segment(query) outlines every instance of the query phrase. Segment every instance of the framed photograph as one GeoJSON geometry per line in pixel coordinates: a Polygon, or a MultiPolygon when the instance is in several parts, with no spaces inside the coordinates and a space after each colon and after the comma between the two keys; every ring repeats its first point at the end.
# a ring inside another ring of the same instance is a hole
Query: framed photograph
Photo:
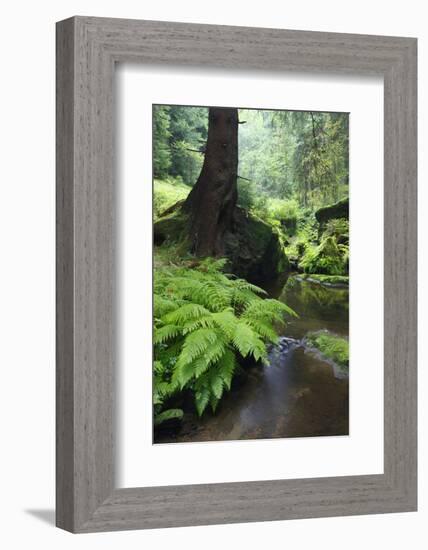
{"type": "Polygon", "coordinates": [[[416,234],[416,38],[407,38],[80,17],[57,23],[57,526],[74,533],[410,511],[417,509],[416,234]]]}

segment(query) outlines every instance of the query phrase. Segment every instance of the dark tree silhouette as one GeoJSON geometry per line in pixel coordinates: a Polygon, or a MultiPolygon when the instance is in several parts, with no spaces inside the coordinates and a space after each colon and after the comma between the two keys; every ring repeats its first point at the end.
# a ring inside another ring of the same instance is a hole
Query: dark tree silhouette
{"type": "Polygon", "coordinates": [[[184,208],[189,214],[190,225],[189,232],[192,250],[197,256],[216,256],[224,254],[224,238],[226,231],[231,229],[234,210],[237,202],[238,137],[238,110],[233,108],[209,108],[209,117],[208,134],[204,160],[200,175],[185,203],[184,208]]]}

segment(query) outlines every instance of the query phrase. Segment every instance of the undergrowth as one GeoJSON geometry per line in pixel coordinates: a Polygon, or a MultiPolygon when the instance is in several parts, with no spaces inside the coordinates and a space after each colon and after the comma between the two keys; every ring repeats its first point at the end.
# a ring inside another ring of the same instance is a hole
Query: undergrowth
{"type": "Polygon", "coordinates": [[[185,199],[190,192],[191,188],[178,179],[169,178],[164,180],[154,180],[153,207],[154,217],[156,219],[166,210],[179,201],[185,199]]]}
{"type": "Polygon", "coordinates": [[[165,410],[176,411],[169,413],[173,418],[180,414],[176,409],[165,409],[170,398],[185,390],[191,391],[198,416],[202,415],[209,405],[214,413],[225,391],[230,390],[233,377],[239,361],[250,356],[257,362],[267,362],[267,343],[277,343],[278,336],[274,327],[284,322],[284,317],[296,315],[292,309],[277,300],[265,298],[263,290],[242,279],[223,273],[226,261],[208,258],[202,261],[188,261],[178,265],[157,265],[154,281],[154,392],[155,422],[159,423],[163,417],[169,417],[165,410]]]}

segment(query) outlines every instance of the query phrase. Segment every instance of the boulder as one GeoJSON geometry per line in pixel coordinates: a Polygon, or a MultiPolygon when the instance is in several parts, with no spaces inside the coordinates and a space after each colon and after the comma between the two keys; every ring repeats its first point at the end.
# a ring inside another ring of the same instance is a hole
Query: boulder
{"type": "Polygon", "coordinates": [[[187,216],[179,210],[168,215],[164,215],[153,224],[153,236],[155,245],[160,245],[166,242],[175,242],[186,239],[187,233],[187,216]]]}
{"type": "Polygon", "coordinates": [[[342,218],[349,219],[349,197],[333,204],[319,209],[315,212],[315,216],[317,220],[322,227],[325,223],[331,219],[335,219],[342,218]]]}
{"type": "MultiPolygon", "coordinates": [[[[256,284],[261,284],[273,280],[280,274],[289,270],[289,262],[277,232],[268,224],[241,208],[236,206],[233,217],[233,229],[227,232],[224,239],[224,255],[230,262],[229,268],[231,272],[256,284]]],[[[188,217],[181,209],[177,209],[168,215],[163,216],[154,223],[154,245],[159,245],[165,242],[177,242],[186,240],[188,228],[188,217]]]]}
{"type": "Polygon", "coordinates": [[[277,232],[268,224],[241,208],[236,208],[234,213],[233,226],[233,232],[226,233],[225,242],[225,255],[230,260],[232,273],[257,284],[261,284],[273,280],[280,274],[289,270],[289,262],[277,232]]]}

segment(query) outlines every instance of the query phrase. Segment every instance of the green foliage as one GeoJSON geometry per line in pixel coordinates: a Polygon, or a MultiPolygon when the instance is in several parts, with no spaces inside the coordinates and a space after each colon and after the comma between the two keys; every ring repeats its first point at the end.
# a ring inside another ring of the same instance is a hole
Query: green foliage
{"type": "MultiPolygon", "coordinates": [[[[263,210],[263,198],[293,201],[312,210],[339,200],[348,195],[348,115],[344,113],[332,113],[239,109],[239,120],[246,123],[239,126],[238,202],[244,209],[263,210]]],[[[178,177],[186,184],[192,186],[197,180],[203,163],[208,124],[208,108],[177,106],[155,106],[153,110],[153,165],[155,178],[178,177]]],[[[263,219],[276,221],[297,220],[290,202],[287,211],[259,216],[263,219]]],[[[276,208],[269,206],[268,211],[276,208]]]]}
{"type": "Polygon", "coordinates": [[[185,199],[190,192],[191,188],[183,184],[180,179],[169,178],[165,180],[154,180],[153,191],[153,210],[155,219],[159,217],[165,210],[181,200],[185,199]]]}
{"type": "Polygon", "coordinates": [[[154,289],[154,350],[155,354],[154,375],[154,405],[160,407],[172,396],[183,390],[188,390],[193,393],[197,412],[201,416],[209,404],[214,412],[224,392],[229,389],[238,361],[243,358],[251,357],[256,361],[267,361],[266,343],[278,341],[274,325],[284,322],[284,315],[296,315],[288,306],[276,300],[266,299],[264,291],[246,281],[223,273],[225,261],[208,258],[199,262],[183,263],[179,266],[170,265],[157,268],[155,272],[154,289]]]}
{"type": "Polygon", "coordinates": [[[298,183],[299,202],[306,206],[316,208],[340,199],[348,194],[349,151],[348,138],[348,115],[344,113],[296,112],[292,118],[291,124],[296,136],[296,146],[293,158],[293,166],[294,178],[298,183]]]}
{"type": "Polygon", "coordinates": [[[257,187],[254,182],[245,180],[239,177],[237,181],[238,195],[238,205],[243,208],[247,210],[251,210],[255,206],[257,199],[257,187]]]}
{"type": "Polygon", "coordinates": [[[342,275],[346,274],[347,268],[349,250],[347,246],[338,245],[334,236],[328,236],[323,238],[318,246],[311,245],[307,247],[299,266],[306,273],[316,273],[330,275],[342,275]]]}
{"type": "Polygon", "coordinates": [[[349,242],[349,220],[342,218],[332,219],[327,222],[325,227],[324,236],[334,236],[338,242],[347,243],[349,242]]]}
{"type": "Polygon", "coordinates": [[[343,113],[298,112],[257,110],[239,110],[239,117],[247,122],[240,127],[239,174],[255,182],[259,197],[262,193],[271,198],[296,199],[300,205],[314,209],[338,200],[348,194],[348,115],[343,113]]]}
{"type": "Polygon", "coordinates": [[[159,178],[164,178],[168,175],[171,164],[171,152],[169,144],[169,141],[171,137],[170,126],[170,106],[154,106],[153,111],[153,150],[155,153],[153,156],[153,167],[154,177],[159,178]]]}
{"type": "Polygon", "coordinates": [[[203,160],[202,150],[207,138],[208,114],[208,108],[180,106],[170,106],[156,105],[153,109],[153,169],[155,178],[164,179],[168,176],[181,179],[186,185],[194,185],[199,175],[203,160]]]}
{"type": "Polygon", "coordinates": [[[318,224],[313,214],[307,211],[301,210],[301,214],[298,220],[296,232],[289,240],[288,246],[286,248],[286,254],[293,259],[301,259],[305,253],[307,249],[312,248],[315,246],[318,240],[318,224]]]}
{"type": "Polygon", "coordinates": [[[290,234],[294,233],[297,225],[297,222],[301,214],[298,203],[294,200],[284,200],[276,198],[269,198],[263,197],[254,202],[254,211],[260,218],[272,225],[282,225],[286,231],[290,234]]]}
{"type": "Polygon", "coordinates": [[[322,355],[331,360],[343,369],[348,371],[349,365],[349,344],[348,340],[332,334],[326,331],[322,331],[320,332],[315,332],[307,334],[306,339],[308,344],[318,350],[322,355]]]}
{"type": "Polygon", "coordinates": [[[183,411],[180,409],[167,409],[158,414],[155,414],[154,419],[154,423],[156,426],[161,424],[166,421],[175,419],[180,420],[182,419],[183,415],[183,411]]]}
{"type": "Polygon", "coordinates": [[[262,110],[246,110],[239,110],[239,119],[247,122],[239,127],[239,165],[238,172],[240,176],[247,178],[256,184],[258,195],[264,194],[268,197],[285,198],[291,198],[293,191],[293,183],[292,160],[295,143],[295,137],[292,132],[287,131],[285,121],[292,113],[262,110]]]}

